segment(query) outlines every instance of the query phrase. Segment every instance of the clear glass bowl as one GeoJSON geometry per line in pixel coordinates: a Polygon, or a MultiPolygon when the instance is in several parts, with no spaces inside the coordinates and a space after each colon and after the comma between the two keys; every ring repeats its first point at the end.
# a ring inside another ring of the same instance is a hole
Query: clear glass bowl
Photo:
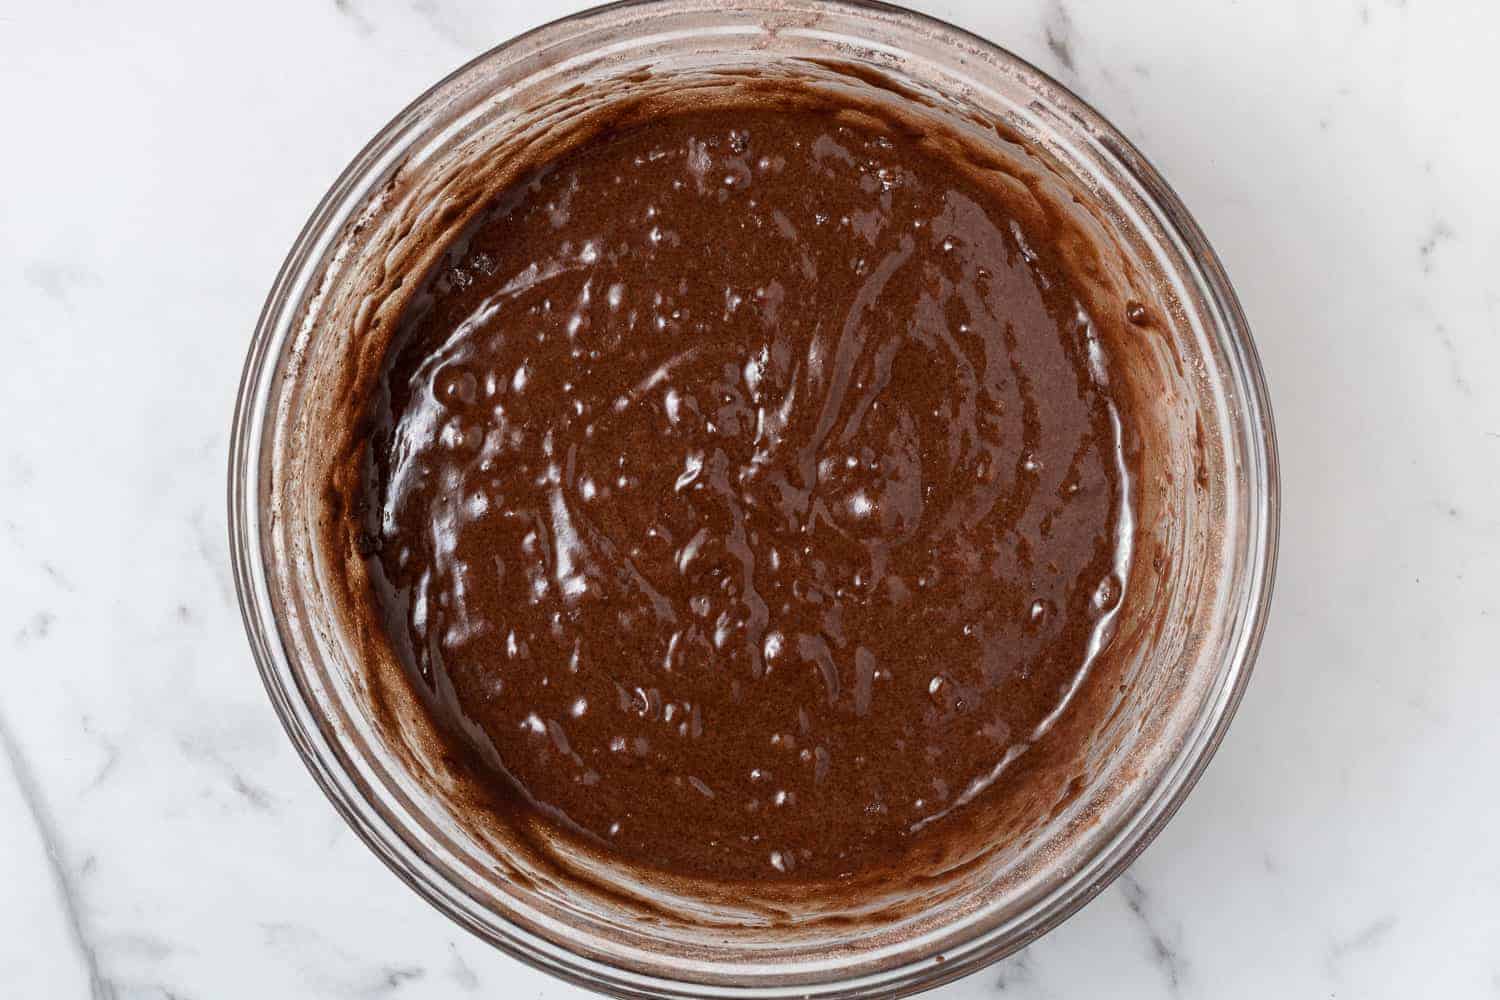
{"type": "Polygon", "coordinates": [[[245,624],[273,705],[313,775],[354,830],[399,877],[459,924],[516,957],[587,988],[628,997],[897,997],[952,980],[1027,944],[1078,909],[1121,872],[1171,817],[1208,762],[1242,694],[1264,625],[1275,559],[1278,507],[1275,445],[1267,394],[1247,325],[1215,254],[1170,188],[1135,149],[1091,108],[1026,62],[961,30],[895,7],[821,0],[658,0],[599,8],[526,33],[461,68],[398,115],[347,168],[307,222],[271,290],[252,343],[233,421],[229,490],[232,558],[245,624]],[[1079,788],[1010,847],[952,876],[915,915],[882,923],[793,920],[780,927],[739,928],[731,910],[665,893],[649,914],[608,898],[582,897],[456,821],[445,805],[441,780],[409,765],[392,748],[374,720],[362,640],[340,609],[339,541],[324,489],[336,423],[370,331],[385,319],[377,291],[423,270],[443,235],[464,214],[451,203],[452,181],[605,103],[655,88],[714,87],[749,70],[903,105],[985,141],[1035,177],[1104,245],[1109,292],[1153,317],[1122,350],[1138,374],[1141,466],[1131,586],[1139,595],[1114,638],[1130,650],[1117,710],[1095,740],[1079,788]]]}

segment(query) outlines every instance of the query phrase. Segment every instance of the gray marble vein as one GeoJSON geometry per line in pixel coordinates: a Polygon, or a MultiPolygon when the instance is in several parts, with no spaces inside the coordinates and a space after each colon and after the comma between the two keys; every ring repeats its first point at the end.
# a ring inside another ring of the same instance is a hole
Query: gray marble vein
{"type": "Polygon", "coordinates": [[[372,35],[375,29],[374,24],[366,14],[356,5],[355,0],[333,0],[334,9],[346,19],[362,37],[372,35]]]}
{"type": "Polygon", "coordinates": [[[353,998],[357,1000],[376,1000],[401,993],[406,986],[424,979],[427,971],[421,965],[384,962],[369,963],[332,946],[319,931],[297,923],[284,922],[264,925],[262,929],[267,946],[294,965],[302,975],[308,988],[318,995],[353,998]]]}
{"type": "Polygon", "coordinates": [[[56,620],[55,616],[49,611],[42,610],[32,614],[21,628],[17,630],[13,638],[13,642],[16,648],[21,649],[47,638],[56,620]]]}
{"type": "Polygon", "coordinates": [[[1042,988],[1031,951],[1028,947],[1000,963],[999,973],[994,982],[995,987],[999,992],[1044,1000],[1051,995],[1042,988]]]}
{"type": "MultiPolygon", "coordinates": [[[[27,543],[21,525],[8,518],[4,523],[5,534],[13,550],[27,563],[35,566],[51,586],[64,593],[75,593],[77,588],[71,577],[59,567],[53,558],[36,556],[34,546],[27,543]]],[[[34,465],[22,457],[14,456],[10,462],[15,478],[14,486],[29,487],[34,477],[34,465]]]]}
{"type": "Polygon", "coordinates": [[[68,863],[59,828],[42,791],[41,783],[5,716],[0,713],[0,746],[9,764],[22,799],[27,808],[49,864],[68,930],[78,956],[85,968],[92,1000],[114,1000],[116,993],[114,985],[104,974],[87,918],[85,905],[68,863]]]}
{"type": "Polygon", "coordinates": [[[467,53],[476,53],[488,47],[495,40],[481,37],[471,30],[467,22],[456,13],[451,5],[440,0],[411,0],[411,9],[426,22],[433,32],[456,48],[467,53]]]}
{"type": "Polygon", "coordinates": [[[1334,966],[1353,953],[1367,951],[1378,946],[1393,930],[1397,925],[1399,919],[1394,915],[1386,915],[1371,922],[1345,937],[1334,940],[1329,947],[1330,964],[1334,966]]]}
{"type": "Polygon", "coordinates": [[[92,285],[97,285],[100,279],[92,270],[71,262],[46,260],[33,260],[26,265],[23,273],[26,280],[45,296],[64,306],[71,306],[73,297],[77,291],[92,285]]]}
{"type": "Polygon", "coordinates": [[[1186,963],[1158,921],[1146,889],[1134,874],[1127,872],[1119,878],[1119,884],[1128,909],[1138,921],[1145,934],[1150,947],[1150,956],[1159,969],[1171,994],[1179,995],[1182,987],[1186,963]]]}
{"type": "Polygon", "coordinates": [[[205,739],[183,736],[178,739],[177,744],[184,756],[190,759],[207,763],[222,773],[230,789],[253,808],[260,811],[272,811],[275,807],[275,798],[269,790],[251,780],[214,745],[205,739]]]}
{"type": "Polygon", "coordinates": [[[39,565],[45,575],[59,588],[64,591],[71,592],[77,589],[70,579],[49,560],[42,560],[39,565]]]}
{"type": "Polygon", "coordinates": [[[1458,347],[1449,330],[1442,324],[1436,324],[1435,333],[1445,353],[1449,360],[1452,383],[1456,389],[1464,395],[1469,397],[1474,393],[1466,373],[1466,366],[1460,356],[1458,347]]]}
{"type": "Polygon", "coordinates": [[[449,967],[449,976],[460,988],[468,992],[477,991],[481,985],[477,974],[469,963],[463,957],[456,944],[450,943],[452,957],[449,967]]]}
{"type": "Polygon", "coordinates": [[[1419,245],[1418,251],[1423,273],[1430,274],[1433,270],[1435,252],[1443,246],[1453,241],[1456,237],[1456,233],[1452,227],[1446,220],[1438,219],[1429,228],[1427,234],[1419,245]]]}
{"type": "Polygon", "coordinates": [[[205,509],[196,509],[189,520],[197,553],[201,559],[204,567],[213,579],[222,600],[227,607],[235,606],[234,586],[229,571],[227,547],[221,532],[210,527],[210,520],[205,509]]]}
{"type": "Polygon", "coordinates": [[[1048,0],[1043,18],[1043,28],[1047,47],[1062,68],[1069,73],[1076,71],[1073,47],[1074,33],[1072,19],[1063,0],[1048,0]]]}
{"type": "Polygon", "coordinates": [[[81,731],[99,745],[104,758],[85,787],[90,791],[95,790],[111,777],[118,765],[121,757],[121,750],[118,742],[99,731],[92,717],[85,715],[80,724],[81,731]]]}

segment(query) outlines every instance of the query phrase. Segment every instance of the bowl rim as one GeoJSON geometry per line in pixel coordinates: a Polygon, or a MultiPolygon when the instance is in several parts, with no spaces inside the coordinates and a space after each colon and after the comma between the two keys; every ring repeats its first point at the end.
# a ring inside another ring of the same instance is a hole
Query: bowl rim
{"type": "MultiPolygon", "coordinates": [[[[1246,317],[1215,250],[1172,188],[1139,149],[1090,104],[1038,67],[994,42],[940,18],[876,0],[794,0],[790,6],[822,8],[852,16],[894,16],[977,49],[1034,79],[1105,148],[1160,213],[1217,321],[1240,414],[1233,424],[1245,433],[1247,476],[1260,492],[1247,507],[1246,581],[1223,667],[1230,679],[1206,713],[1211,723],[1164,768],[1157,789],[1140,801],[1112,837],[1097,844],[1074,876],[1061,880],[1033,905],[1024,933],[981,947],[986,938],[1005,937],[1004,923],[962,942],[966,952],[950,961],[917,958],[857,979],[791,983],[784,987],[713,985],[641,973],[580,955],[508,920],[503,931],[482,922],[439,886],[465,894],[441,866],[417,855],[396,830],[376,828],[361,807],[366,806],[316,745],[321,736],[297,683],[285,683],[291,671],[268,594],[263,596],[260,492],[264,402],[271,389],[284,314],[296,315],[303,296],[293,296],[318,251],[338,235],[329,228],[337,209],[442,92],[483,65],[566,28],[644,8],[693,8],[694,0],[621,0],[562,16],[503,41],[448,73],[394,115],[352,159],[316,205],[284,261],[261,308],[238,387],[229,445],[227,498],[230,560],[241,615],[259,673],[280,722],[318,786],[353,832],[393,873],[436,909],[481,939],[524,963],[578,986],[623,997],[897,997],[952,981],[1019,949],[1072,916],[1123,873],[1176,813],[1213,758],[1239,706],[1262,642],[1272,596],[1279,544],[1280,478],[1276,435],[1265,374],[1246,317]]],[[[723,0],[725,9],[776,10],[776,0],[723,0]]]]}

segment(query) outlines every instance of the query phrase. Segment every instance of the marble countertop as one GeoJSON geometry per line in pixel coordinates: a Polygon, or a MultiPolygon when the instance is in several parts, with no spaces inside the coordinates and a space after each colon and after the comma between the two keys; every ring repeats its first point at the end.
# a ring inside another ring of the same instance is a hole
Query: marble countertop
{"type": "MultiPolygon", "coordinates": [[[[201,1000],[272,997],[582,998],[467,936],[401,885],[349,832],[306,773],[272,713],[245,643],[228,571],[224,502],[227,427],[245,347],[270,280],[312,206],[364,141],[430,82],[498,41],[578,5],[510,0],[289,0],[219,5],[150,0],[137,4],[21,3],[0,7],[0,90],[12,138],[0,163],[0,344],[0,662],[0,996],[201,1000]]],[[[1140,145],[1174,185],[1221,253],[1256,332],[1274,396],[1284,474],[1283,548],[1275,605],[1255,677],[1223,748],[1179,815],[1125,876],[1077,916],[1030,948],[934,997],[1500,997],[1500,238],[1500,132],[1494,125],[1500,4],[1387,0],[1166,3],[952,0],[919,5],[1017,50],[1082,93],[1140,145]]]]}

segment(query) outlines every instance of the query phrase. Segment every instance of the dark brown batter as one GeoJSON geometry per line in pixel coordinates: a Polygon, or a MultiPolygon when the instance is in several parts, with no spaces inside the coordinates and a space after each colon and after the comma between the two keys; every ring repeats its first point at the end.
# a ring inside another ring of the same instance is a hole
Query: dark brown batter
{"type": "Polygon", "coordinates": [[[1013,768],[1084,682],[1107,616],[1118,604],[1129,495],[1119,456],[1119,424],[1091,321],[1052,246],[1008,211],[1006,197],[902,133],[815,112],[717,109],[599,136],[499,196],[408,305],[372,407],[364,536],[385,631],[443,732],[493,794],[493,809],[538,811],[558,828],[646,866],[707,878],[831,877],[891,862],[979,797],[1012,794],[1013,768]]]}

